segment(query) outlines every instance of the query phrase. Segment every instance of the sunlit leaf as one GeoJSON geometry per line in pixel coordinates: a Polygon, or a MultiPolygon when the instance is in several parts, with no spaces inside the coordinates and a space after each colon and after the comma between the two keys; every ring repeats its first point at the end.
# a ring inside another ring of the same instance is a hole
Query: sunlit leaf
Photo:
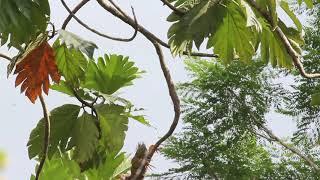
{"type": "Polygon", "coordinates": [[[67,48],[66,44],[61,44],[59,40],[57,40],[54,44],[54,48],[55,52],[57,65],[59,70],[65,79],[68,84],[74,87],[78,87],[80,83],[80,78],[81,80],[84,76],[84,72],[87,66],[88,62],[84,55],[78,50],[77,50],[73,48],[67,48]]]}
{"type": "MultiPolygon", "coordinates": [[[[80,177],[81,171],[79,165],[74,161],[68,158],[67,155],[63,156],[61,156],[57,154],[46,160],[42,171],[39,177],[39,179],[44,180],[72,180],[77,179],[80,177]]],[[[34,174],[31,178],[31,180],[35,179],[34,174]]]]}
{"type": "Polygon", "coordinates": [[[69,48],[73,48],[82,52],[88,56],[89,58],[93,58],[94,51],[97,47],[98,48],[96,44],[92,42],[85,40],[78,36],[70,32],[63,30],[59,30],[59,39],[62,40],[62,43],[67,45],[66,46],[69,48]]]}
{"type": "Polygon", "coordinates": [[[128,118],[125,114],[125,109],[123,106],[113,105],[97,105],[96,107],[98,114],[100,125],[102,132],[102,140],[108,151],[109,152],[118,152],[122,149],[124,142],[125,136],[128,129],[128,118]]]}
{"type": "Polygon", "coordinates": [[[134,66],[134,62],[129,61],[129,57],[124,57],[120,55],[105,55],[105,58],[99,57],[97,63],[90,61],[85,75],[85,80],[82,86],[86,88],[110,95],[114,93],[121,88],[127,86],[132,85],[132,81],[139,77],[140,72],[139,72],[138,68],[134,66]]]}

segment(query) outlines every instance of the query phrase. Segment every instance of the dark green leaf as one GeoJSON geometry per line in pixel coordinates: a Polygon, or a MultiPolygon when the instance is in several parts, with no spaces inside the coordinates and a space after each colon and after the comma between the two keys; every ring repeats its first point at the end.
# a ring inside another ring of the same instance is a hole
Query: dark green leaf
{"type": "MultiPolygon", "coordinates": [[[[58,146],[62,152],[69,150],[72,148],[67,146],[67,145],[72,134],[72,131],[75,125],[80,109],[80,107],[76,105],[66,104],[51,111],[50,119],[51,121],[51,136],[48,156],[51,157],[54,153],[58,151],[58,146]]],[[[35,129],[32,130],[27,146],[28,146],[28,150],[29,158],[31,159],[37,156],[40,157],[43,151],[44,131],[44,119],[41,119],[37,125],[35,129]]]]}

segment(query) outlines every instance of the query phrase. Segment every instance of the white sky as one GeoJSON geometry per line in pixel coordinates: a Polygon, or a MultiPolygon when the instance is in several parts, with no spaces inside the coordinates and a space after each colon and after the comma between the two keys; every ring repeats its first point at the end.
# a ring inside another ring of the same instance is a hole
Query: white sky
{"type": "MultiPolygon", "coordinates": [[[[130,122],[125,145],[124,151],[133,154],[138,142],[144,142],[148,145],[154,143],[158,138],[164,134],[169,127],[173,117],[172,104],[168,95],[167,88],[159,65],[158,58],[152,45],[140,33],[133,42],[126,43],[116,42],[103,38],[91,33],[72,21],[69,25],[67,29],[84,38],[93,41],[99,46],[100,50],[95,54],[112,53],[122,54],[129,56],[131,60],[135,61],[138,67],[143,70],[147,71],[141,79],[137,80],[133,86],[126,89],[122,95],[132,101],[137,107],[141,107],[146,109],[145,113],[152,124],[153,128],[146,127],[134,121],[130,122]]],[[[13,180],[24,179],[29,179],[30,175],[34,172],[35,161],[29,160],[26,145],[31,131],[42,117],[42,111],[39,102],[34,105],[20,92],[19,88],[14,88],[14,81],[15,77],[6,78],[6,70],[7,62],[0,60],[0,80],[1,84],[0,103],[1,110],[0,149],[7,153],[9,162],[6,170],[1,174],[7,179],[13,180]]],[[[162,39],[166,41],[166,33],[169,25],[165,20],[170,11],[158,0],[151,1],[131,0],[118,0],[121,6],[130,14],[131,10],[130,5],[134,6],[139,23],[162,39]]],[[[130,37],[133,32],[133,29],[116,18],[112,16],[97,5],[96,0],[88,3],[78,14],[81,19],[97,29],[110,35],[125,37],[130,37]]],[[[174,81],[178,82],[187,80],[187,75],[183,67],[183,63],[181,59],[173,59],[168,50],[164,49],[167,62],[170,68],[174,81]]],[[[267,117],[273,120],[269,124],[276,134],[283,136],[289,135],[294,129],[294,125],[287,119],[273,114],[267,117]]],[[[59,0],[50,0],[51,5],[52,21],[59,29],[67,14],[59,0]]],[[[49,97],[45,97],[50,110],[61,105],[68,103],[77,102],[61,94],[50,91],[49,97]]],[[[154,167],[153,172],[163,171],[175,165],[172,161],[165,160],[162,156],[156,155],[151,163],[154,167]]],[[[73,7],[78,0],[68,0],[69,7],[73,7]]],[[[1,47],[0,52],[6,52],[6,47],[1,47]]]]}

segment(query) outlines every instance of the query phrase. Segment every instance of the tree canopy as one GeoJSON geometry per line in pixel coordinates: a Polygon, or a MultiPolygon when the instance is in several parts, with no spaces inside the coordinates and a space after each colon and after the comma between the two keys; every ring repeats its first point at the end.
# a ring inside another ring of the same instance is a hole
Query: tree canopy
{"type": "Polygon", "coordinates": [[[39,99],[43,112],[43,117],[32,131],[27,145],[29,158],[37,161],[36,172],[31,174],[31,179],[143,179],[154,155],[168,138],[174,133],[182,112],[184,121],[189,124],[180,136],[172,137],[162,152],[171,158],[181,156],[179,160],[184,166],[175,171],[179,172],[190,171],[190,177],[203,178],[245,179],[252,178],[315,178],[320,171],[317,154],[312,152],[318,141],[318,107],[310,106],[320,104],[318,79],[320,75],[317,62],[319,49],[319,18],[313,22],[316,28],[305,28],[298,17],[294,7],[300,8],[319,16],[319,0],[185,0],[160,0],[163,4],[172,10],[166,19],[170,24],[167,34],[167,41],[160,39],[141,24],[132,7],[132,18],[113,0],[96,0],[95,4],[135,30],[130,38],[114,37],[98,31],[78,18],[76,13],[91,0],[81,0],[72,10],[64,0],[60,0],[68,14],[61,27],[56,27],[51,18],[51,5],[48,0],[0,0],[0,46],[6,47],[16,55],[11,57],[0,53],[0,57],[8,61],[7,76],[16,75],[15,87],[20,86],[21,91],[33,104],[39,99]],[[94,43],[73,33],[67,26],[72,19],[89,31],[103,38],[123,42],[133,41],[139,32],[154,46],[174,111],[173,120],[167,132],[151,145],[139,144],[136,152],[131,158],[122,150],[128,128],[129,121],[134,120],[147,126],[151,125],[139,108],[118,94],[125,87],[134,85],[134,81],[142,76],[144,71],[135,65],[134,60],[126,55],[109,53],[99,57],[95,51],[100,48],[94,43]],[[297,119],[298,129],[294,139],[287,141],[278,137],[267,127],[265,116],[272,108],[277,109],[280,113],[292,116],[297,119]],[[192,81],[180,85],[180,91],[184,104],[182,105],[164,55],[162,48],[168,48],[173,56],[188,57],[187,66],[192,75],[192,81]],[[52,90],[71,96],[78,102],[73,104],[65,102],[52,110],[48,109],[42,93],[48,94],[52,90]],[[272,81],[280,74],[295,75],[294,91],[289,91],[272,81]],[[290,23],[279,16],[280,10],[293,22],[290,23]],[[280,158],[273,158],[272,153],[282,154],[280,158]],[[200,156],[195,163],[192,159],[193,155],[200,156]],[[211,60],[202,60],[206,57],[211,60]]]}

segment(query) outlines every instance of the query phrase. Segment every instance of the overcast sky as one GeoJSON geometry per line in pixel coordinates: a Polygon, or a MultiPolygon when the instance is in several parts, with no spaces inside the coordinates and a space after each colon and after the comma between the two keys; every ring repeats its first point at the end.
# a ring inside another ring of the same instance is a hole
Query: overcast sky
{"type": "MultiPolygon", "coordinates": [[[[87,31],[72,20],[67,29],[80,36],[88,40],[94,41],[100,49],[96,52],[96,57],[105,53],[114,53],[129,56],[136,64],[141,69],[146,71],[142,78],[136,81],[134,85],[122,91],[122,96],[132,101],[138,107],[146,108],[144,114],[146,114],[153,127],[146,127],[134,121],[130,122],[125,145],[124,151],[133,154],[139,141],[151,145],[168,130],[173,117],[172,103],[168,95],[166,84],[161,72],[157,56],[151,43],[139,34],[133,42],[125,43],[116,42],[102,38],[87,31]]],[[[7,62],[0,60],[0,80],[1,84],[0,103],[1,110],[0,149],[7,153],[9,162],[6,171],[1,174],[8,180],[28,179],[34,171],[35,162],[29,160],[26,145],[31,131],[42,117],[42,110],[39,102],[33,105],[23,94],[20,94],[19,88],[14,88],[14,81],[15,77],[6,78],[6,70],[7,62]]],[[[158,0],[149,1],[135,0],[119,0],[119,4],[130,14],[130,6],[134,6],[139,23],[162,39],[166,41],[166,34],[169,24],[165,20],[170,11],[158,0]]],[[[116,18],[112,16],[97,5],[96,1],[91,1],[78,13],[78,17],[98,30],[107,34],[122,37],[130,37],[133,32],[133,29],[116,18]]],[[[165,56],[175,82],[187,81],[187,74],[184,68],[182,60],[178,58],[173,59],[169,51],[165,48],[165,56]]],[[[279,136],[286,136],[292,133],[294,126],[289,120],[274,114],[268,116],[270,126],[279,136]]],[[[51,0],[51,20],[59,29],[67,14],[59,0],[51,0]]],[[[45,98],[50,110],[67,103],[78,103],[64,95],[50,91],[49,96],[45,98]]],[[[167,160],[157,154],[151,163],[154,167],[151,171],[156,172],[163,171],[176,165],[171,161],[167,160]]],[[[78,0],[68,0],[69,7],[73,7],[78,0]]],[[[0,52],[6,53],[7,47],[1,47],[0,52]]]]}

